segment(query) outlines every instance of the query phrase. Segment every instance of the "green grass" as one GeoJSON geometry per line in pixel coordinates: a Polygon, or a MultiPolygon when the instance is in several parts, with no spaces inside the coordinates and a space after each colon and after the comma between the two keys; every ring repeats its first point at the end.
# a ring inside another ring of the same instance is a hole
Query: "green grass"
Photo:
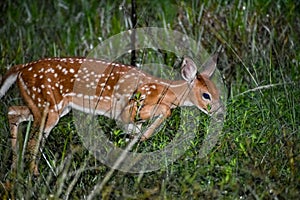
{"type": "MultiPolygon", "coordinates": [[[[138,1],[138,27],[168,27],[187,34],[202,44],[211,54],[221,44],[224,48],[219,60],[218,67],[224,77],[228,89],[227,114],[222,134],[217,144],[207,156],[200,159],[198,155],[209,118],[202,115],[195,140],[188,150],[175,162],[158,171],[141,174],[132,174],[116,171],[98,194],[105,199],[297,199],[300,194],[300,79],[300,3],[290,0],[273,2],[256,0],[248,1],[194,1],[187,3],[183,1],[144,1],[138,1]]],[[[64,56],[85,56],[102,41],[129,28],[131,1],[67,1],[24,1],[4,2],[0,4],[0,74],[4,74],[7,69],[13,65],[32,61],[43,57],[64,56]]],[[[10,197],[30,199],[85,199],[96,185],[104,179],[110,169],[98,161],[83,147],[80,137],[76,132],[71,115],[64,117],[50,135],[46,143],[40,165],[41,176],[32,180],[27,167],[14,178],[10,172],[11,150],[8,122],[6,113],[9,106],[23,103],[15,86],[0,101],[0,193],[3,200],[10,197]],[[4,185],[9,182],[14,186],[11,191],[4,190],[4,185]]],[[[173,135],[158,134],[152,139],[139,145],[146,150],[163,148],[173,135]]],[[[152,52],[145,56],[142,52],[138,54],[139,58],[162,62],[172,65],[177,60],[171,54],[165,54],[168,59],[152,52]]],[[[168,127],[178,126],[178,119],[175,114],[167,123],[168,127]]],[[[25,123],[23,127],[24,136],[27,128],[25,123]]]]}

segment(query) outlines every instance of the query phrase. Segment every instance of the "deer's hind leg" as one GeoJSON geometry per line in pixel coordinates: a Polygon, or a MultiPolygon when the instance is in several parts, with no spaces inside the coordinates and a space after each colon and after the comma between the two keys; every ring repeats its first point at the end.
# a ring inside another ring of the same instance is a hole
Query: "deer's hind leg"
{"type": "Polygon", "coordinates": [[[43,113],[39,128],[39,129],[32,133],[32,137],[29,142],[28,145],[28,149],[31,160],[30,161],[30,170],[35,176],[39,175],[38,164],[39,159],[40,155],[40,151],[43,149],[46,139],[49,135],[51,131],[59,121],[59,114],[56,112],[49,112],[48,108],[46,108],[43,113]]]}
{"type": "Polygon", "coordinates": [[[18,158],[21,152],[20,153],[18,142],[18,134],[19,124],[23,122],[29,121],[33,121],[33,125],[30,132],[29,139],[27,144],[27,148],[28,152],[27,153],[29,162],[30,162],[29,166],[30,170],[34,175],[38,175],[39,173],[38,171],[37,158],[39,151],[40,143],[44,144],[43,143],[44,139],[44,127],[47,127],[46,131],[46,136],[48,136],[50,132],[57,122],[59,117],[57,113],[53,114],[49,117],[48,113],[48,109],[44,110],[43,116],[40,115],[40,112],[35,112],[35,115],[33,115],[30,108],[26,106],[13,106],[9,108],[8,113],[9,124],[10,126],[11,141],[13,153],[12,164],[11,168],[14,171],[18,169],[18,158]]]}
{"type": "Polygon", "coordinates": [[[20,123],[27,121],[33,120],[33,117],[30,110],[27,106],[10,106],[8,110],[8,117],[10,129],[11,138],[12,152],[13,156],[12,157],[12,167],[11,165],[12,170],[16,170],[17,168],[18,154],[20,153],[19,148],[18,141],[18,128],[20,123]]]}

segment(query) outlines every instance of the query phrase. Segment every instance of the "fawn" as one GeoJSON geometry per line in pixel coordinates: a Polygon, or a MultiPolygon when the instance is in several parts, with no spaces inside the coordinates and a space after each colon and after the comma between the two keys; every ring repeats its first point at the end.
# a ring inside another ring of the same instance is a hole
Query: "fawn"
{"type": "Polygon", "coordinates": [[[198,74],[196,65],[192,59],[188,57],[184,57],[181,67],[181,75],[183,79],[174,81],[160,79],[147,74],[135,67],[113,62],[108,62],[100,59],[78,58],[48,58],[25,64],[11,67],[3,78],[0,90],[0,98],[2,98],[10,87],[16,82],[19,88],[21,95],[27,106],[11,106],[8,110],[8,116],[12,141],[13,156],[12,169],[15,169],[17,157],[17,137],[18,127],[21,122],[33,120],[33,129],[28,144],[28,150],[31,157],[30,165],[30,170],[36,175],[38,175],[37,155],[39,150],[39,144],[36,136],[39,128],[43,133],[43,142],[62,116],[66,115],[72,108],[86,113],[90,113],[96,115],[103,115],[122,122],[126,124],[135,124],[137,114],[141,120],[155,119],[148,129],[142,134],[140,140],[146,140],[153,134],[155,130],[165,119],[171,115],[171,110],[179,106],[195,106],[207,114],[211,114],[222,110],[222,105],[220,99],[219,92],[214,83],[210,80],[216,68],[217,53],[204,64],[204,70],[198,74]],[[139,94],[139,103],[137,103],[132,96],[139,94]],[[43,118],[46,122],[41,122],[43,118]]]}

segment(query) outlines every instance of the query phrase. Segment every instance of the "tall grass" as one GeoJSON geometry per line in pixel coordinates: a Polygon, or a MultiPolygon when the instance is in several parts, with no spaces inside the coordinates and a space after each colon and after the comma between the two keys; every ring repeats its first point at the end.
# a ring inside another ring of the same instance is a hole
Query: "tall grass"
{"type": "MultiPolygon", "coordinates": [[[[224,76],[228,94],[227,115],[221,138],[207,157],[201,159],[197,156],[204,134],[207,118],[201,119],[195,142],[190,147],[177,161],[156,172],[140,174],[131,174],[115,171],[110,179],[103,187],[98,196],[104,199],[268,199],[298,199],[300,189],[300,133],[300,40],[299,36],[300,28],[300,3],[290,0],[273,2],[256,0],[246,1],[190,1],[143,1],[137,1],[138,27],[154,26],[171,28],[187,34],[205,47],[209,52],[213,52],[220,44],[225,48],[219,60],[218,67],[224,76]]],[[[85,56],[97,45],[111,36],[131,28],[130,12],[131,8],[129,1],[72,1],[66,0],[44,1],[9,1],[0,3],[1,14],[0,21],[0,69],[1,75],[14,64],[24,63],[44,57],[63,56],[85,56]]],[[[9,106],[22,103],[17,88],[12,88],[0,102],[0,192],[3,199],[12,198],[85,199],[94,187],[102,181],[110,169],[95,159],[82,145],[80,138],[76,133],[71,116],[64,117],[48,138],[40,163],[41,176],[33,180],[26,168],[17,176],[13,176],[10,171],[11,157],[10,137],[6,112],[9,106]]],[[[165,145],[158,136],[142,145],[148,148],[152,145],[165,145]]],[[[167,123],[176,123],[176,116],[167,123]]],[[[26,123],[23,127],[23,133],[26,133],[26,123]]]]}

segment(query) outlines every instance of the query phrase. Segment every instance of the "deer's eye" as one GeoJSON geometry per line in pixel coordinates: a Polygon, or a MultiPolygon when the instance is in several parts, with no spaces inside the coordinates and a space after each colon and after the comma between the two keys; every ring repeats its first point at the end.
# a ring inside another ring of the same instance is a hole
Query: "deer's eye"
{"type": "Polygon", "coordinates": [[[210,95],[207,93],[203,93],[202,96],[204,100],[211,100],[210,95]]]}

